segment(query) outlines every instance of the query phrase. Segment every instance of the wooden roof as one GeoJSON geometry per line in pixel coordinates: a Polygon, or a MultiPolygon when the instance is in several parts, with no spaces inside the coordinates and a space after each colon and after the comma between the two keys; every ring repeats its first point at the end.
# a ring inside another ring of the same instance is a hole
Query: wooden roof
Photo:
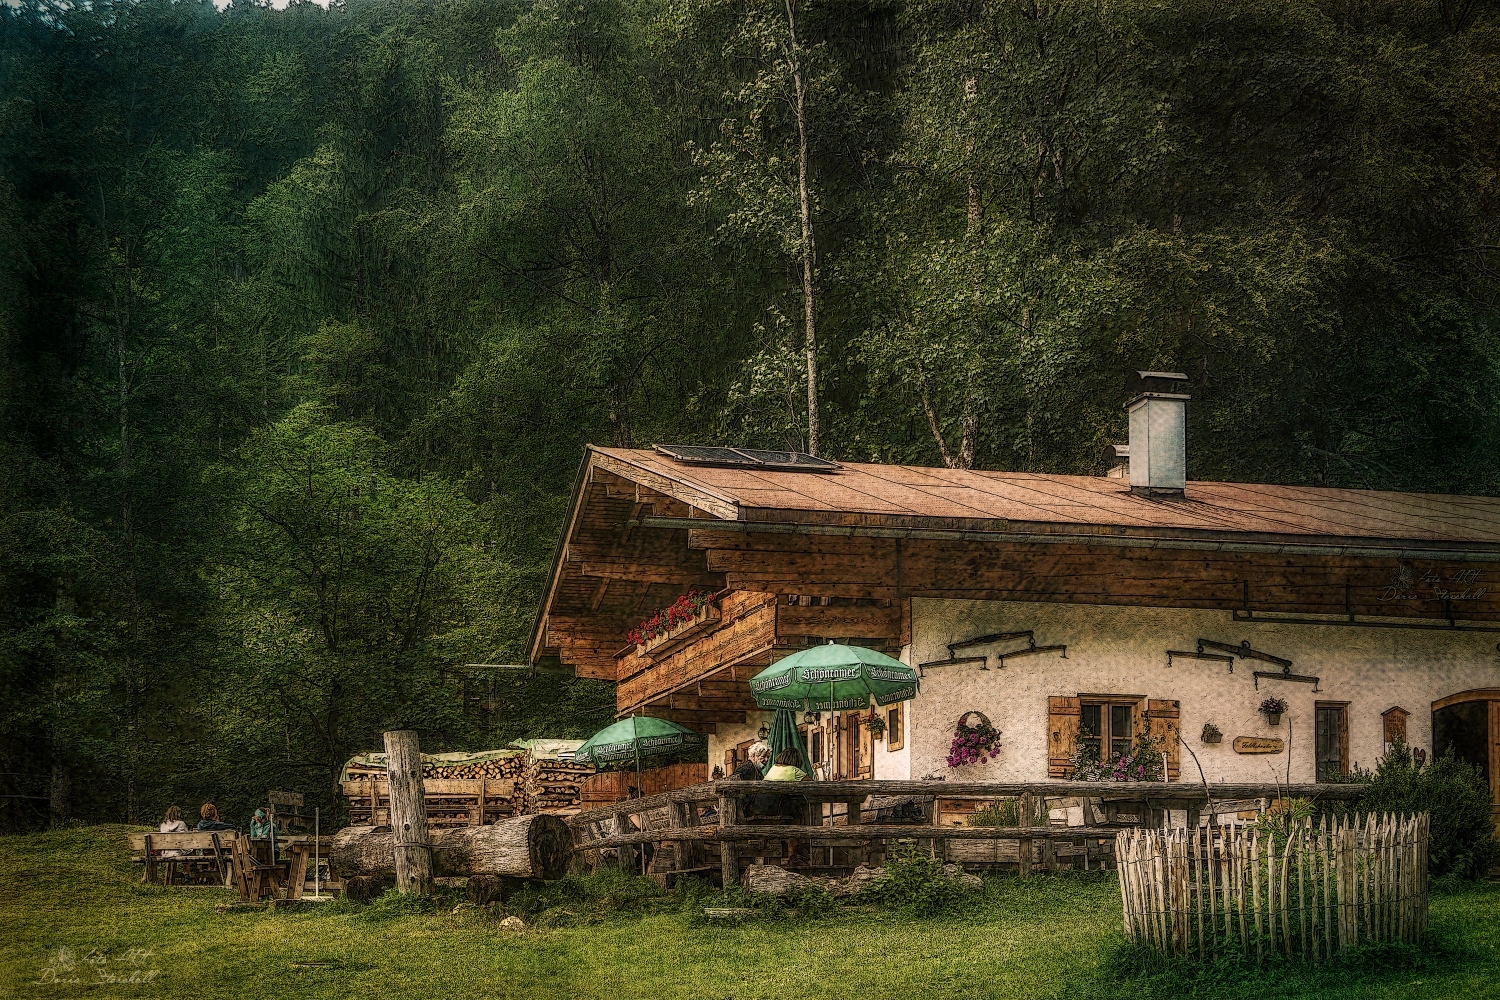
{"type": "Polygon", "coordinates": [[[690,465],[647,450],[589,448],[529,645],[529,659],[557,656],[581,675],[622,680],[619,666],[627,629],[689,589],[734,590],[891,605],[912,598],[1031,601],[1220,609],[1240,612],[1500,621],[1500,587],[1491,586],[1500,562],[1500,498],[1190,481],[1181,499],[1136,497],[1122,479],[847,463],[837,472],[819,473],[690,465]]]}
{"type": "Polygon", "coordinates": [[[1132,494],[1125,479],[852,463],[833,473],[813,473],[686,465],[649,450],[591,449],[627,476],[660,481],[662,490],[725,520],[874,525],[991,530],[1070,528],[1114,528],[1156,534],[1212,532],[1252,536],[1301,536],[1331,543],[1350,540],[1500,545],[1500,498],[1215,482],[1189,482],[1182,500],[1149,499],[1132,494]]]}

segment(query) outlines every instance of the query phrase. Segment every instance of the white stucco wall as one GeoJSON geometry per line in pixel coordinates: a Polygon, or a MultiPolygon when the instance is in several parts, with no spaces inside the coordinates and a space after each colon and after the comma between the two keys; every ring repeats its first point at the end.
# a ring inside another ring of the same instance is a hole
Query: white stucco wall
{"type": "MultiPolygon", "coordinates": [[[[894,751],[889,749],[891,741],[888,733],[885,740],[872,743],[873,759],[873,777],[878,780],[896,780],[910,778],[911,744],[911,702],[903,704],[905,719],[903,726],[905,730],[902,748],[894,751]]],[[[911,645],[902,649],[901,658],[902,662],[910,664],[911,645]]]]}
{"type": "MultiPolygon", "coordinates": [[[[947,643],[996,632],[1034,629],[1037,645],[1068,644],[1067,659],[1049,653],[1009,661],[1003,669],[969,664],[929,668],[909,712],[905,772],[881,770],[880,777],[915,778],[934,772],[968,780],[1047,780],[1048,696],[1088,693],[1128,694],[1181,701],[1181,732],[1211,780],[1270,782],[1274,773],[1285,781],[1288,755],[1237,755],[1230,746],[1236,736],[1290,736],[1291,781],[1312,782],[1315,775],[1314,702],[1347,702],[1350,760],[1370,769],[1383,751],[1382,711],[1398,705],[1408,711],[1408,740],[1415,747],[1431,749],[1431,703],[1456,692],[1500,684],[1500,661],[1494,634],[1234,622],[1229,612],[1022,603],[913,600],[913,644],[904,657],[911,664],[947,658],[947,643]],[[1252,647],[1293,661],[1292,673],[1322,677],[1317,693],[1310,684],[1262,679],[1257,691],[1253,671],[1278,669],[1268,662],[1236,659],[1232,675],[1220,662],[1177,658],[1169,669],[1166,650],[1195,650],[1199,637],[1232,644],[1248,639],[1252,647]],[[953,771],[944,762],[956,719],[967,710],[981,710],[1001,732],[1004,746],[996,761],[953,771]],[[1256,708],[1268,694],[1286,699],[1288,710],[1279,727],[1272,728],[1256,708]],[[1224,734],[1223,743],[1205,746],[1199,738],[1204,722],[1212,720],[1224,734]]],[[[1198,780],[1191,756],[1181,754],[1182,780],[1198,780]]],[[[1020,648],[1021,641],[962,652],[966,654],[1020,648]]]]}

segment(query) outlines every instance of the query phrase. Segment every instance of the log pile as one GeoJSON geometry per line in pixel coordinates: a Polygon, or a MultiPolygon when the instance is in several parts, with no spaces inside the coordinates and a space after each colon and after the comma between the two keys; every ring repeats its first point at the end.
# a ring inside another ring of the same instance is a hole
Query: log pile
{"type": "MultiPolygon", "coordinates": [[[[514,782],[508,779],[424,779],[426,808],[429,826],[434,829],[488,824],[518,813],[514,782]]],[[[342,789],[350,813],[350,822],[357,825],[386,825],[390,823],[390,795],[388,782],[383,778],[343,782],[342,789]]]]}
{"type": "MultiPolygon", "coordinates": [[[[526,770],[526,755],[518,750],[513,755],[489,760],[458,764],[447,764],[428,760],[423,763],[423,779],[482,779],[493,780],[522,778],[526,770]]],[[[347,780],[385,779],[386,775],[385,767],[361,762],[357,757],[347,765],[345,771],[347,780]]]]}
{"type": "MultiPolygon", "coordinates": [[[[484,760],[460,762],[424,758],[423,773],[428,824],[433,829],[486,825],[516,815],[542,813],[570,816],[581,808],[583,781],[595,772],[591,765],[560,758],[557,750],[540,746],[533,749],[498,752],[484,760]]],[[[352,825],[389,825],[389,789],[383,762],[376,764],[361,756],[346,764],[342,786],[352,825]]]]}
{"type": "Polygon", "coordinates": [[[529,759],[522,786],[521,811],[528,814],[544,813],[556,815],[573,815],[580,811],[582,798],[582,782],[595,772],[591,765],[553,757],[539,756],[529,759]]]}

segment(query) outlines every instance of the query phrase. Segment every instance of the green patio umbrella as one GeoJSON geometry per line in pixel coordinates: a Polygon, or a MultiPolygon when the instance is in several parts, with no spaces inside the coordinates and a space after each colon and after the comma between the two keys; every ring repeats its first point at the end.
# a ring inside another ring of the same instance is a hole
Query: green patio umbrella
{"type": "Polygon", "coordinates": [[[640,770],[644,767],[658,767],[673,763],[706,761],[707,741],[703,735],[671,721],[647,716],[633,716],[617,722],[595,734],[575,750],[574,759],[592,764],[599,771],[640,770]]]}
{"type": "Polygon", "coordinates": [[[769,742],[772,752],[772,765],[785,749],[795,749],[799,756],[799,767],[810,776],[814,773],[807,751],[797,727],[795,716],[791,709],[777,708],[770,730],[769,742]]]}
{"type": "Polygon", "coordinates": [[[834,711],[866,708],[872,699],[881,706],[914,698],[919,685],[918,674],[914,669],[887,655],[864,647],[842,645],[831,643],[803,650],[781,659],[750,680],[751,691],[759,707],[811,711],[834,711]]]}
{"type": "MultiPolygon", "coordinates": [[[[599,771],[635,770],[637,777],[637,791],[642,794],[641,772],[643,767],[657,767],[673,763],[706,761],[707,739],[702,735],[671,721],[647,716],[633,716],[617,722],[595,734],[574,751],[574,760],[589,762],[599,771]]],[[[640,853],[643,872],[645,865],[645,849],[640,853]]]]}

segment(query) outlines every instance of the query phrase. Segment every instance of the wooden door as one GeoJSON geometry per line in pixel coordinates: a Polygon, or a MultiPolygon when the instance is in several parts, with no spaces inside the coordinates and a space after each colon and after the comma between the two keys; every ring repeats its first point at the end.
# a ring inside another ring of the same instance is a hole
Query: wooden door
{"type": "Polygon", "coordinates": [[[838,743],[842,760],[840,776],[846,779],[868,778],[872,775],[873,763],[872,740],[863,715],[858,711],[851,711],[841,717],[841,738],[838,743]]]}
{"type": "Polygon", "coordinates": [[[1488,688],[1462,692],[1434,702],[1432,706],[1432,754],[1437,757],[1452,749],[1455,755],[1478,767],[1484,775],[1491,789],[1492,811],[1496,834],[1500,837],[1500,688],[1488,688]]]}

